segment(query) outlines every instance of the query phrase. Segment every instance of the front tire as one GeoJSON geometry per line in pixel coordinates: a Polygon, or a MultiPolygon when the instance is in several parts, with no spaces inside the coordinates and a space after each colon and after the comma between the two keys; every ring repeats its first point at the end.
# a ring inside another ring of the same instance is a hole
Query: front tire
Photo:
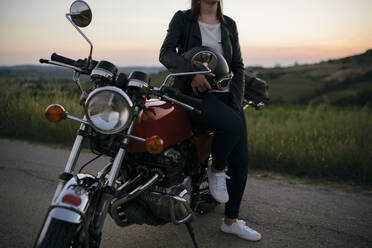
{"type": "Polygon", "coordinates": [[[56,219],[51,219],[50,223],[44,237],[41,241],[36,244],[35,248],[67,248],[72,247],[73,240],[78,226],[78,224],[71,223],[63,221],[56,219]]]}

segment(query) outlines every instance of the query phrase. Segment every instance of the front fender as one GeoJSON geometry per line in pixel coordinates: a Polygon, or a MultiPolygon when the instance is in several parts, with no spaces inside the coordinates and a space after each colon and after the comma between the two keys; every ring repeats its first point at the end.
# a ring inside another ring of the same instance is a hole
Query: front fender
{"type": "Polygon", "coordinates": [[[66,183],[56,199],[53,202],[50,209],[49,216],[56,219],[72,223],[81,223],[92,201],[91,198],[95,196],[97,191],[99,188],[99,184],[98,180],[94,177],[88,174],[79,174],[73,177],[66,183]]]}

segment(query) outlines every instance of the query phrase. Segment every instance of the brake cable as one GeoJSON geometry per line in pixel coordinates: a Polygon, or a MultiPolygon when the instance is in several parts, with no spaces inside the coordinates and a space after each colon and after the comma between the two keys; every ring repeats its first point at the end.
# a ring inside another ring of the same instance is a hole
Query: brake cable
{"type": "Polygon", "coordinates": [[[98,155],[83,165],[81,167],[78,172],[78,173],[82,173],[81,172],[86,166],[94,161],[103,155],[104,154],[100,154],[98,155]]]}

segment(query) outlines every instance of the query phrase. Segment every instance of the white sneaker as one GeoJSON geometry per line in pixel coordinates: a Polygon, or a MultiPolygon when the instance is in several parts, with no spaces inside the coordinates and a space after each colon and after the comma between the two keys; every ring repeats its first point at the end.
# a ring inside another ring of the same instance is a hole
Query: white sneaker
{"type": "Polygon", "coordinates": [[[210,192],[214,199],[220,203],[224,203],[228,202],[229,198],[226,186],[226,179],[230,179],[231,178],[225,174],[227,173],[223,172],[219,173],[214,173],[212,172],[210,167],[207,168],[208,181],[210,192]]]}
{"type": "Polygon", "coordinates": [[[226,225],[223,218],[223,222],[220,229],[221,229],[222,232],[228,233],[236,235],[241,238],[244,239],[251,241],[257,241],[261,239],[262,238],[261,234],[252,229],[247,226],[246,225],[245,221],[241,220],[238,220],[230,226],[226,225]]]}

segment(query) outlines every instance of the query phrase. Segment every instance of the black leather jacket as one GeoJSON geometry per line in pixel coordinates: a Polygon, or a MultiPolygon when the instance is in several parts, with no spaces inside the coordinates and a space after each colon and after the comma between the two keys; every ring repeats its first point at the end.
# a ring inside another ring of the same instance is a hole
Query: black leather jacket
{"type": "MultiPolygon", "coordinates": [[[[166,37],[161,48],[159,59],[162,64],[171,72],[185,72],[192,71],[192,66],[190,62],[183,58],[182,54],[192,48],[203,45],[197,16],[192,15],[191,9],[186,11],[178,11],[171,20],[166,37]]],[[[221,27],[221,35],[223,54],[228,64],[230,69],[234,74],[230,90],[232,94],[231,105],[237,109],[241,109],[244,89],[244,67],[241,54],[236,23],[230,18],[226,16],[222,16],[220,19],[221,27]]],[[[174,85],[174,86],[186,94],[191,94],[192,92],[190,84],[192,79],[190,78],[176,79],[174,85]]]]}

